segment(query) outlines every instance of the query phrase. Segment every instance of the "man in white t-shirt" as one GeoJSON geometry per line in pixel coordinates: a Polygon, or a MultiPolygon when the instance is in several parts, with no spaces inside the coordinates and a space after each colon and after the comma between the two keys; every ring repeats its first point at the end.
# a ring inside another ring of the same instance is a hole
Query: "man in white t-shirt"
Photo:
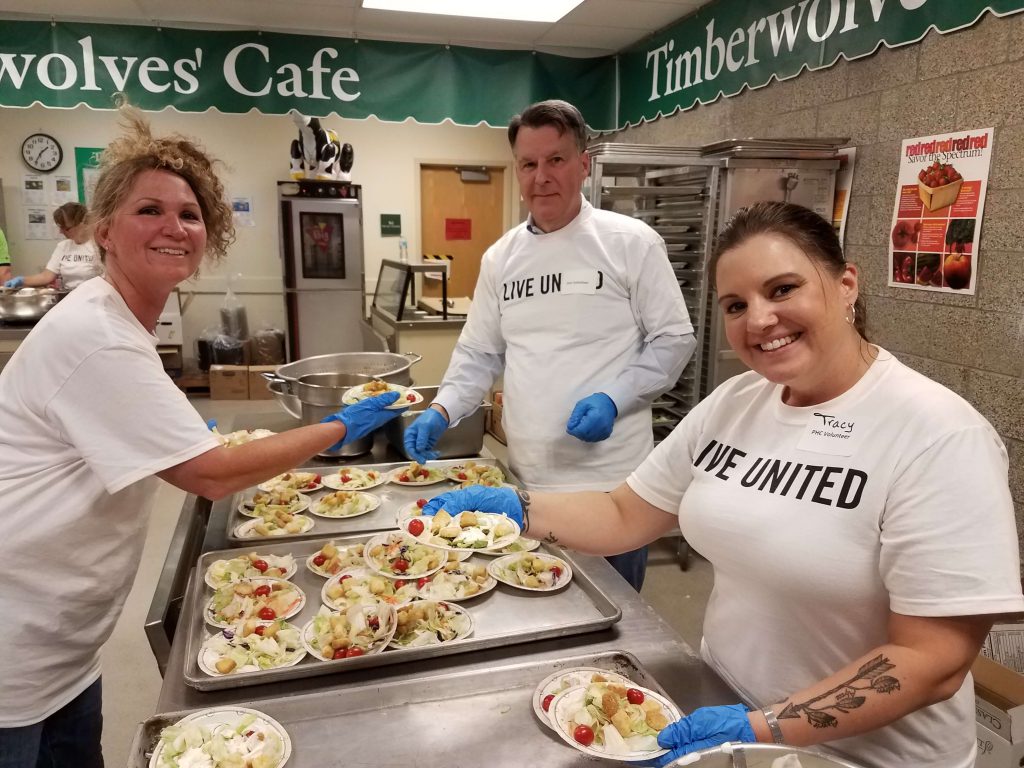
{"type": "MultiPolygon", "coordinates": [[[[467,322],[434,402],[405,433],[405,451],[420,462],[436,456],[433,447],[446,429],[474,411],[499,375],[504,373],[504,418],[511,469],[530,490],[610,490],[619,485],[653,448],[650,402],[674,385],[696,346],[687,310],[660,236],[640,220],[590,206],[579,191],[590,167],[584,120],[577,109],[564,101],[548,101],[530,106],[510,123],[509,134],[521,193],[531,213],[528,220],[509,231],[485,253],[467,322]]],[[[608,559],[639,592],[646,566],[646,547],[608,559]]]]}

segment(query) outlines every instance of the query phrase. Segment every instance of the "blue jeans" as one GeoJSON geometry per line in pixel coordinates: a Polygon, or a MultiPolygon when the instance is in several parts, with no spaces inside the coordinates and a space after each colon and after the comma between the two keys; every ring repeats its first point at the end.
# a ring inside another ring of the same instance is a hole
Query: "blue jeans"
{"type": "Polygon", "coordinates": [[[41,722],[27,726],[11,728],[0,728],[0,768],[103,768],[101,745],[102,721],[102,682],[98,679],[71,702],[41,722]]]}
{"type": "Polygon", "coordinates": [[[639,593],[644,582],[649,547],[645,546],[638,549],[605,558],[619,574],[639,593]]]}

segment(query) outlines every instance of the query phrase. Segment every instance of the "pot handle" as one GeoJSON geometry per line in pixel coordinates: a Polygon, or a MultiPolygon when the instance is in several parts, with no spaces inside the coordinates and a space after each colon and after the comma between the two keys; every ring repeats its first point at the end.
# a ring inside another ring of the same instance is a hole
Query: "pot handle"
{"type": "Polygon", "coordinates": [[[260,375],[268,381],[274,383],[279,383],[286,384],[287,380],[275,373],[269,372],[261,372],[260,375]]]}
{"type": "Polygon", "coordinates": [[[422,356],[416,353],[412,352],[403,352],[399,353],[406,357],[410,359],[410,365],[417,363],[422,360],[422,356]]]}

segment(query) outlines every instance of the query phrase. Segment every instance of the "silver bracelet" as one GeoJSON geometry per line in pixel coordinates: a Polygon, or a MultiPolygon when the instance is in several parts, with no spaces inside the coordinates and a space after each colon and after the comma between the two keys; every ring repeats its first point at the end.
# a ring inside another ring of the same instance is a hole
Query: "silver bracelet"
{"type": "Polygon", "coordinates": [[[779,744],[785,743],[784,737],[780,725],[776,716],[770,707],[766,706],[760,709],[765,718],[766,722],[774,743],[779,744]]]}

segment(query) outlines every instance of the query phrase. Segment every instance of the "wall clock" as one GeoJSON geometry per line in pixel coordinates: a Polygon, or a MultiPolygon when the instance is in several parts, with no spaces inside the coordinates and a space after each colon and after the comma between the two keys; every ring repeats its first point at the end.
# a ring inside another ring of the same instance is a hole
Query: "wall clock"
{"type": "Polygon", "coordinates": [[[58,141],[49,135],[41,133],[31,134],[23,143],[21,149],[23,159],[28,166],[34,170],[42,172],[51,172],[59,166],[63,158],[63,151],[58,141]]]}

